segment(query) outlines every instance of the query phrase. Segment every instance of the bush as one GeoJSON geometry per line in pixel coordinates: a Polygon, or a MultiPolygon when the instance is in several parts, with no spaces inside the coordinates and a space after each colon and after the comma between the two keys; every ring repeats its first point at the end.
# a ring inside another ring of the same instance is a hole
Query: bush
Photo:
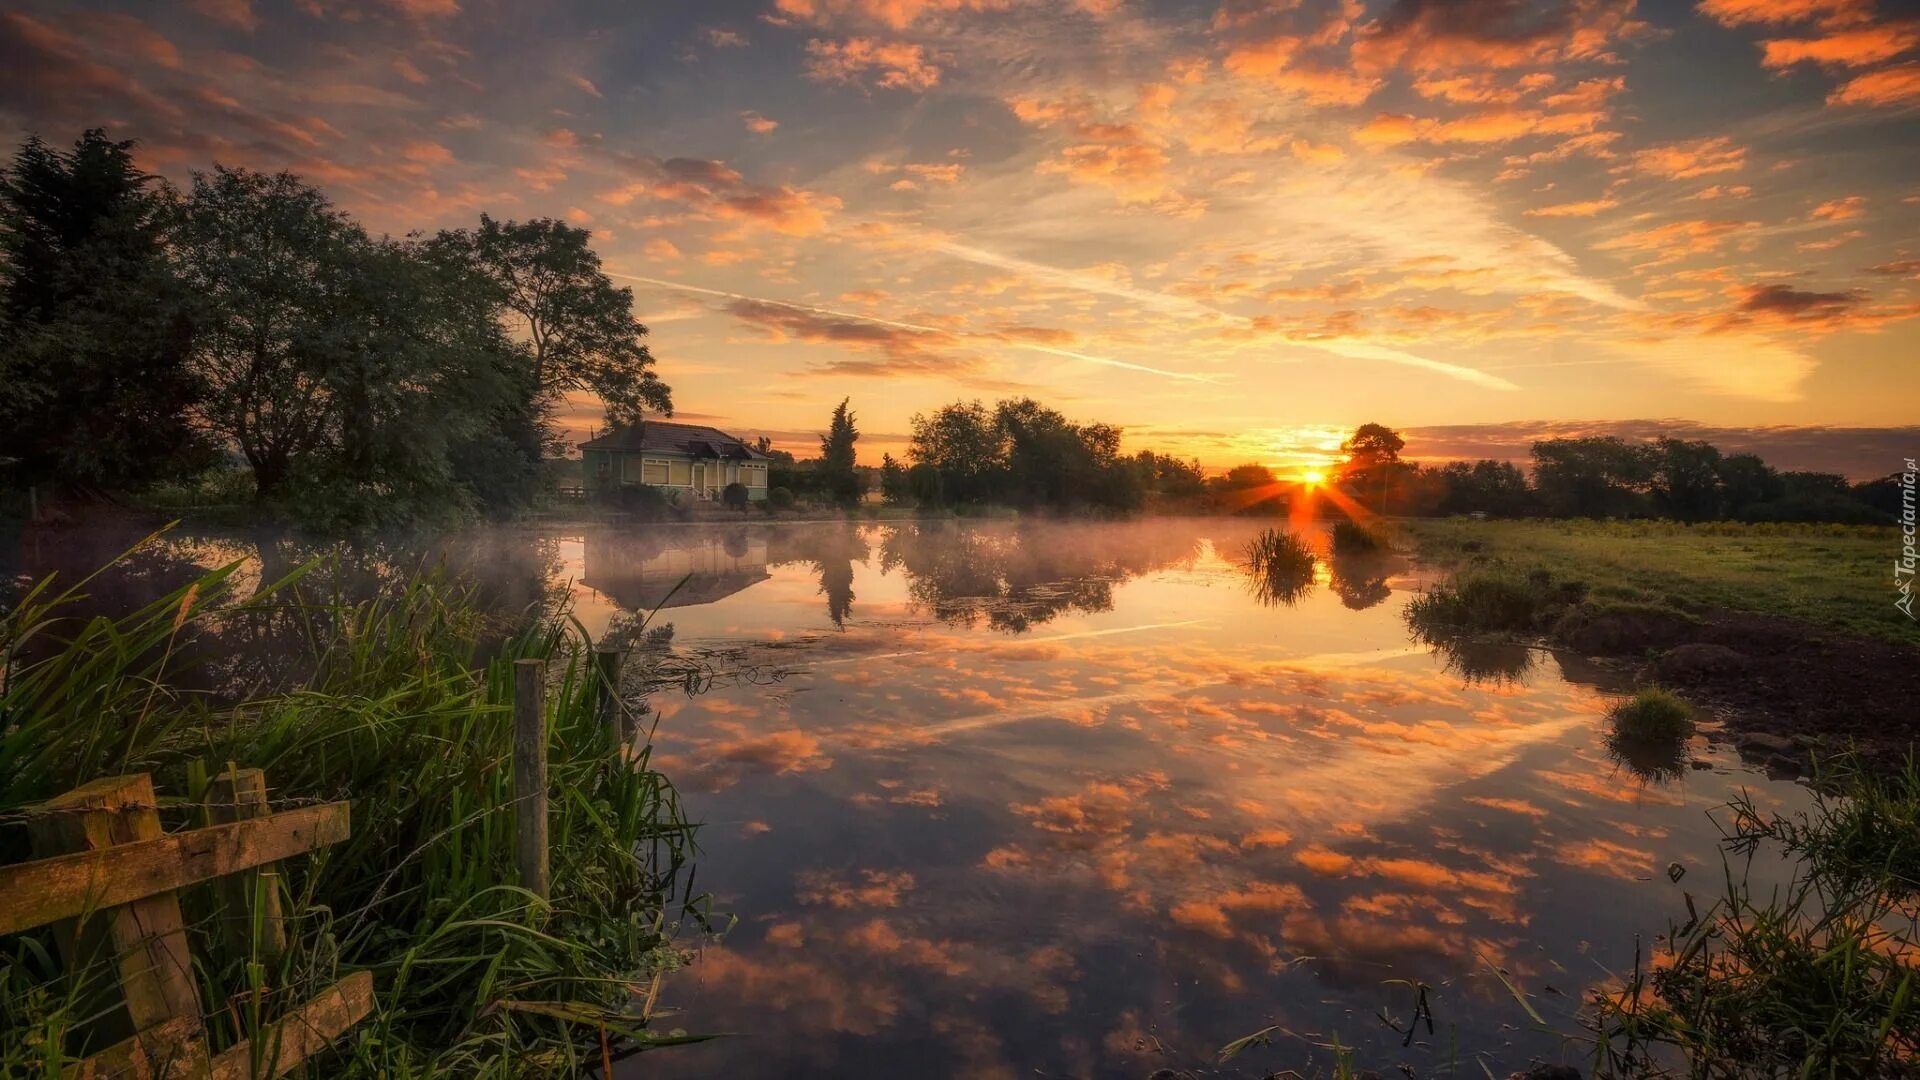
{"type": "Polygon", "coordinates": [[[1385,540],[1374,531],[1349,520],[1335,523],[1331,534],[1333,551],[1340,554],[1367,554],[1382,551],[1386,546],[1385,540]]]}
{"type": "Polygon", "coordinates": [[[1268,528],[1249,544],[1247,554],[1250,573],[1256,595],[1263,603],[1293,604],[1311,588],[1316,561],[1313,551],[1306,542],[1292,532],[1268,528]]]}
{"type": "Polygon", "coordinates": [[[731,508],[744,510],[748,506],[749,498],[748,489],[740,482],[729,483],[722,491],[722,503],[731,508]]]}
{"type": "Polygon", "coordinates": [[[1585,597],[1585,585],[1579,582],[1554,582],[1549,573],[1538,568],[1522,575],[1506,567],[1496,565],[1464,570],[1410,601],[1405,618],[1416,632],[1429,639],[1456,633],[1530,633],[1544,628],[1569,607],[1580,603],[1585,597]]]}
{"type": "Polygon", "coordinates": [[[1867,504],[1845,496],[1819,494],[1815,495],[1791,495],[1779,500],[1749,505],[1739,514],[1742,521],[1758,523],[1773,522],[1828,523],[1859,525],[1886,525],[1892,520],[1887,515],[1867,504]]]}
{"type": "Polygon", "coordinates": [[[768,492],[766,501],[769,508],[773,510],[783,510],[790,509],[795,503],[794,493],[786,487],[773,487],[768,492]]]}
{"type": "Polygon", "coordinates": [[[1622,738],[1643,741],[1677,741],[1693,734],[1695,709],[1688,702],[1669,691],[1656,687],[1640,689],[1632,698],[1612,706],[1608,714],[1615,734],[1622,738]]]}
{"type": "Polygon", "coordinates": [[[621,509],[647,520],[657,520],[668,516],[671,509],[669,498],[659,488],[638,484],[626,484],[619,487],[617,499],[621,509]]]}

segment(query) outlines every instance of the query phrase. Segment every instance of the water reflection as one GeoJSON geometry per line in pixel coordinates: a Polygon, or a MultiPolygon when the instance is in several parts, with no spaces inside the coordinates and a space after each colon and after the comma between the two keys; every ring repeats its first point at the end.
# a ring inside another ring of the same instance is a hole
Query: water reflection
{"type": "MultiPolygon", "coordinates": [[[[701,682],[702,694],[658,693],[655,755],[703,826],[699,880],[741,924],[664,987],[678,1026],[744,1033],[634,1065],[633,1076],[1147,1075],[1159,1068],[1257,1076],[1307,1065],[1334,1034],[1382,1073],[1403,1061],[1424,1075],[1474,1058],[1499,1075],[1564,1049],[1532,1028],[1488,965],[1503,967],[1562,1028],[1584,988],[1631,964],[1634,935],[1658,932],[1676,894],[1659,867],[1717,867],[1713,827],[1702,811],[1739,786],[1788,807],[1802,796],[1710,754],[1711,772],[1617,759],[1601,731],[1603,674],[1562,655],[1484,646],[1408,644],[1399,610],[1418,581],[1402,563],[1323,560],[1327,589],[1305,589],[1291,606],[1265,607],[1246,588],[1250,522],[1210,520],[1093,525],[926,523],[506,532],[443,540],[437,557],[476,569],[502,615],[562,591],[592,633],[636,629],[657,606],[654,647],[781,675],[701,682]],[[1433,984],[1439,1036],[1410,1046],[1374,1018],[1394,978],[1433,984]],[[1212,1065],[1223,1043],[1274,1023],[1304,1035],[1212,1065]]],[[[424,554],[397,542],[334,571],[373,589],[424,554]]],[[[166,558],[198,566],[246,546],[228,536],[184,542],[166,558]]],[[[181,569],[161,560],[138,571],[153,584],[181,569]]]]}

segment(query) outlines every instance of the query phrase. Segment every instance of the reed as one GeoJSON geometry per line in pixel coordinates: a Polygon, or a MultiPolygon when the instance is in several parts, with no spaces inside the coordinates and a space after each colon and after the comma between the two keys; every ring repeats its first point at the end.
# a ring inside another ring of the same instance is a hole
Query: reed
{"type": "MultiPolygon", "coordinates": [[[[683,920],[705,925],[706,902],[689,893],[694,832],[669,781],[650,766],[650,746],[622,747],[600,716],[588,634],[565,613],[531,611],[510,627],[490,626],[469,586],[427,573],[362,603],[304,590],[300,571],[239,601],[231,565],[120,619],[71,617],[85,589],[39,582],[0,626],[0,862],[26,857],[22,808],[101,774],[151,771],[160,791],[187,796],[162,812],[172,828],[198,823],[200,795],[228,761],[265,769],[273,804],[351,798],[353,837],[318,856],[284,866],[290,949],[274,959],[244,953],[219,931],[228,913],[206,905],[192,930],[205,1002],[264,984],[275,1001],[296,1001],[351,970],[374,972],[377,1013],[330,1053],[321,1075],[407,1077],[573,1075],[625,1055],[691,1038],[656,1026],[649,1007],[659,977],[682,962],[674,937],[683,920]],[[524,656],[548,661],[553,899],[544,904],[518,886],[512,848],[511,665],[524,656]],[[301,675],[293,685],[236,697],[217,677],[223,649],[262,633],[292,647],[285,662],[301,675]],[[207,690],[181,690],[191,666],[207,690]]],[[[63,1056],[89,1051],[82,981],[97,972],[62,972],[46,933],[0,939],[0,1075],[57,1075],[63,1056]]],[[[209,1006],[216,1049],[257,1023],[244,1012],[209,1006]]]]}

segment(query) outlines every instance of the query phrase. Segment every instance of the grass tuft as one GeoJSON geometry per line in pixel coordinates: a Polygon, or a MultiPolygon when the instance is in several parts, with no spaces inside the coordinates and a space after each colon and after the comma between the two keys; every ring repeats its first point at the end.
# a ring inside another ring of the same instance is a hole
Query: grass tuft
{"type": "Polygon", "coordinates": [[[1692,705],[1670,691],[1656,687],[1646,687],[1636,692],[1633,697],[1614,705],[1608,713],[1615,735],[1621,738],[1646,742],[1669,742],[1685,739],[1693,733],[1695,725],[1695,710],[1692,705]]]}
{"type": "Polygon", "coordinates": [[[1348,520],[1344,520],[1335,524],[1331,531],[1331,542],[1334,553],[1345,555],[1356,555],[1377,553],[1386,550],[1388,546],[1384,537],[1376,531],[1348,520]]]}
{"type": "Polygon", "coordinates": [[[1293,605],[1312,588],[1316,559],[1312,548],[1302,538],[1291,532],[1278,529],[1265,529],[1249,544],[1246,553],[1254,593],[1263,603],[1293,605]]]}

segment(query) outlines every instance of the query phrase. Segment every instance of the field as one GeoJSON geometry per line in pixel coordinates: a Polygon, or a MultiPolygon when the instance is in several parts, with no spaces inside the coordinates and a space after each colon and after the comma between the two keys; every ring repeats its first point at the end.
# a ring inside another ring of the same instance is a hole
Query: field
{"type": "Polygon", "coordinates": [[[1644,603],[1660,603],[1697,613],[1719,610],[1785,617],[1899,644],[1920,644],[1920,627],[1893,606],[1892,563],[1900,548],[1896,529],[1854,526],[1714,523],[1551,521],[1480,521],[1448,519],[1408,521],[1404,526],[1427,564],[1450,569],[1483,560],[1548,570],[1555,579],[1584,581],[1595,598],[1644,603]]]}

